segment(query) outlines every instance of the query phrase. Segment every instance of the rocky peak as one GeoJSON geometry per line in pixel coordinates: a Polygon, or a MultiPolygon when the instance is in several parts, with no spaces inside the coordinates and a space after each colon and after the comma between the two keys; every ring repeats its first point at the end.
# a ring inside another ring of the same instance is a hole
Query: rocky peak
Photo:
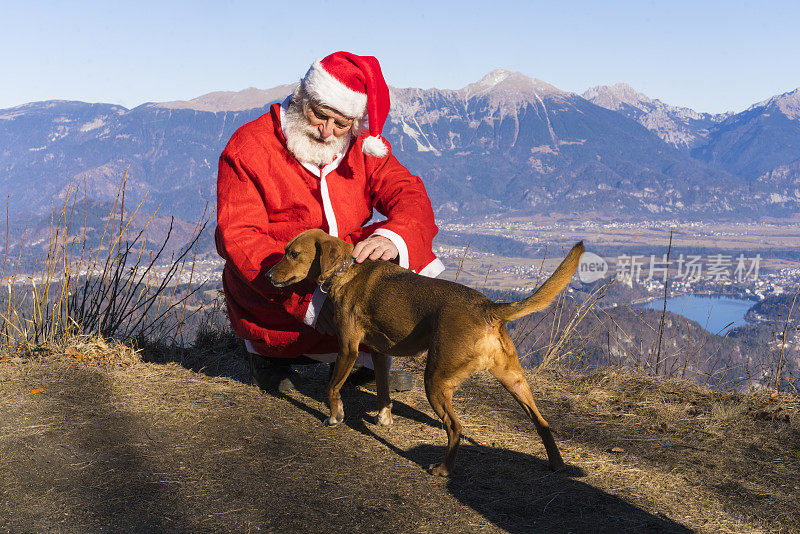
{"type": "Polygon", "coordinates": [[[464,98],[469,98],[498,92],[507,93],[529,94],[534,93],[540,96],[546,94],[561,95],[568,94],[542,80],[528,77],[518,72],[514,72],[503,69],[495,69],[476,82],[468,85],[458,91],[464,98]]]}
{"type": "Polygon", "coordinates": [[[800,119],[800,88],[778,95],[777,95],[751,106],[747,111],[749,111],[760,108],[776,110],[783,114],[790,119],[800,119]]]}
{"type": "Polygon", "coordinates": [[[706,142],[711,128],[729,116],[729,114],[716,115],[698,112],[689,108],[668,105],[657,99],[653,99],[624,83],[618,83],[611,86],[597,86],[589,89],[581,96],[594,104],[621,113],[638,122],[653,132],[666,142],[682,149],[694,148],[706,142]]]}
{"type": "Polygon", "coordinates": [[[641,109],[644,108],[643,103],[652,104],[653,100],[643,94],[638,92],[632,87],[625,83],[618,83],[611,86],[597,86],[589,89],[581,96],[595,104],[608,109],[614,110],[618,110],[625,104],[641,109]]]}

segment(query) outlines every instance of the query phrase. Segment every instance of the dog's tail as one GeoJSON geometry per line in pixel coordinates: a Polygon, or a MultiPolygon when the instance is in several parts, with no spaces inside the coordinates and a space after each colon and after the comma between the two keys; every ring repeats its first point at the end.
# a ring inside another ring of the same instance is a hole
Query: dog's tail
{"type": "Polygon", "coordinates": [[[490,311],[502,321],[512,321],[548,307],[553,300],[568,284],[579,264],[580,258],[585,249],[582,241],[573,246],[565,258],[551,276],[530,296],[520,301],[508,303],[496,303],[490,311]]]}

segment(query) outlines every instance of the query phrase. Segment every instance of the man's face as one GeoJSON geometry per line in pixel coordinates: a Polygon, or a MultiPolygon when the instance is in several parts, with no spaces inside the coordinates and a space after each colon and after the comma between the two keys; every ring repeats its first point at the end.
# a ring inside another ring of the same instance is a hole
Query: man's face
{"type": "Polygon", "coordinates": [[[333,109],[320,104],[315,105],[310,103],[304,106],[305,110],[305,115],[311,125],[318,129],[321,139],[314,139],[322,143],[323,141],[332,135],[337,138],[348,135],[353,124],[353,119],[345,116],[333,109]]]}
{"type": "Polygon", "coordinates": [[[346,151],[353,138],[352,128],[354,121],[331,108],[320,104],[314,105],[310,102],[301,100],[297,101],[293,99],[290,104],[281,125],[286,139],[288,149],[299,161],[321,166],[331,163],[337,155],[346,151]]]}

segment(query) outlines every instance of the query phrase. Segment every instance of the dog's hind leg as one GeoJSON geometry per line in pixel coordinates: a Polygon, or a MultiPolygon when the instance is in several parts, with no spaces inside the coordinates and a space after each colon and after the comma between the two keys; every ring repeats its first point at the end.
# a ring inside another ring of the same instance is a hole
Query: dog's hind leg
{"type": "Polygon", "coordinates": [[[378,413],[376,419],[376,423],[382,426],[388,426],[393,423],[392,412],[391,414],[392,406],[389,389],[389,382],[390,360],[389,356],[381,353],[373,352],[372,359],[374,367],[376,382],[376,392],[378,403],[378,413]]]}
{"type": "Polygon", "coordinates": [[[443,462],[439,464],[433,464],[428,467],[428,473],[437,476],[448,476],[452,472],[462,431],[462,426],[452,407],[452,397],[461,380],[443,376],[439,373],[430,371],[430,366],[426,369],[425,384],[426,394],[431,406],[442,421],[448,438],[447,448],[443,462]]]}
{"type": "Polygon", "coordinates": [[[436,476],[449,476],[453,469],[455,458],[459,444],[462,430],[462,426],[455,414],[452,408],[452,401],[453,389],[437,389],[431,392],[426,386],[426,391],[430,403],[433,409],[442,420],[448,439],[448,443],[444,461],[439,464],[431,464],[428,469],[429,473],[436,476]]]}
{"type": "Polygon", "coordinates": [[[341,348],[335,364],[334,372],[328,387],[328,400],[331,413],[329,417],[325,420],[325,424],[329,426],[333,426],[341,423],[344,419],[344,414],[343,405],[340,395],[340,390],[350,373],[358,356],[358,347],[359,341],[351,342],[347,342],[341,339],[341,348]]]}
{"type": "Polygon", "coordinates": [[[504,386],[523,408],[535,424],[538,433],[543,441],[548,457],[548,466],[553,471],[562,470],[565,466],[549,426],[536,407],[529,385],[523,373],[515,349],[514,353],[506,355],[505,361],[498,361],[490,371],[504,386]]]}

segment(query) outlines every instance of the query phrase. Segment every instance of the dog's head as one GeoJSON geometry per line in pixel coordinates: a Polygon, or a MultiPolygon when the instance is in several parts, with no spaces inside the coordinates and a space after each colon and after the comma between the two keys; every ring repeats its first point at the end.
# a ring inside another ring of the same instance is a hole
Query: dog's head
{"type": "Polygon", "coordinates": [[[283,287],[310,278],[322,283],[337,269],[352,252],[352,246],[340,239],[333,237],[318,228],[301,232],[285,245],[285,256],[267,272],[267,277],[274,286],[283,287]]]}

